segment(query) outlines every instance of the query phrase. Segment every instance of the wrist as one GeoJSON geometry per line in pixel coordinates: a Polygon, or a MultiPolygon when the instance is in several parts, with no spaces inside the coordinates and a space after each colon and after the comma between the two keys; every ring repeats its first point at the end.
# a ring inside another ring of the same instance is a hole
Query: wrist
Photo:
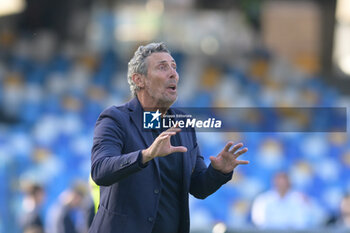
{"type": "Polygon", "coordinates": [[[214,165],[212,164],[214,163],[211,163],[211,167],[218,172],[219,172],[225,175],[229,174],[234,170],[227,169],[219,168],[214,165]]]}
{"type": "Polygon", "coordinates": [[[210,165],[211,167],[216,173],[221,175],[226,176],[232,175],[234,170],[229,170],[225,169],[227,170],[222,169],[218,169],[213,166],[213,164],[210,165]]]}
{"type": "Polygon", "coordinates": [[[142,163],[144,164],[153,159],[153,158],[149,152],[148,149],[145,149],[141,151],[142,157],[142,163]]]}

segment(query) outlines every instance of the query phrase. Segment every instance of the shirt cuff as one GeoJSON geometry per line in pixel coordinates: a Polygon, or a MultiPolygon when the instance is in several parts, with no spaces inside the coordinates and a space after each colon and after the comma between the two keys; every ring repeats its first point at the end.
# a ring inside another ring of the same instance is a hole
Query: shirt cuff
{"type": "Polygon", "coordinates": [[[217,175],[223,178],[227,178],[231,179],[233,174],[233,171],[232,171],[228,173],[223,173],[218,170],[215,169],[215,167],[214,169],[210,163],[209,169],[210,167],[212,171],[217,175]]]}
{"type": "Polygon", "coordinates": [[[142,150],[140,150],[138,156],[137,161],[138,165],[140,168],[144,168],[148,166],[148,162],[147,161],[144,165],[142,162],[142,150]]]}

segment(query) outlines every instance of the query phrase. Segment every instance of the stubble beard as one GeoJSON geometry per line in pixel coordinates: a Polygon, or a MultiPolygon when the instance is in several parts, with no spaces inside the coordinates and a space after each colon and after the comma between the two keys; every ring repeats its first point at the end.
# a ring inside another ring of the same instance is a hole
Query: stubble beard
{"type": "Polygon", "coordinates": [[[177,93],[175,99],[170,96],[166,96],[168,95],[165,93],[160,93],[156,91],[153,91],[149,89],[148,91],[149,97],[150,95],[153,99],[157,100],[157,107],[162,108],[170,108],[173,103],[177,100],[178,96],[177,93]]]}

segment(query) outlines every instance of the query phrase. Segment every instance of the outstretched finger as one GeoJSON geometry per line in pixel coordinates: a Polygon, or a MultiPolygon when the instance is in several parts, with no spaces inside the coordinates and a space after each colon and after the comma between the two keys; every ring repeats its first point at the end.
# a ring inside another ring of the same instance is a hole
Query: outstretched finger
{"type": "Polygon", "coordinates": [[[159,140],[163,140],[171,136],[172,135],[167,134],[163,134],[165,135],[159,135],[158,139],[159,137],[159,140]]]}
{"type": "Polygon", "coordinates": [[[233,144],[232,140],[231,142],[230,140],[226,145],[223,150],[224,152],[228,152],[230,148],[233,144]]]}
{"type": "Polygon", "coordinates": [[[236,163],[238,165],[243,165],[251,163],[250,162],[246,160],[237,160],[236,163]]]}
{"type": "Polygon", "coordinates": [[[170,135],[171,136],[176,135],[177,132],[173,132],[169,131],[170,132],[164,132],[160,135],[170,135]]]}
{"type": "Polygon", "coordinates": [[[229,151],[230,153],[234,153],[243,146],[243,143],[239,143],[237,144],[229,151]]]}
{"type": "Polygon", "coordinates": [[[244,148],[233,155],[235,155],[235,158],[237,158],[241,155],[247,152],[248,150],[248,148],[244,148]]]}
{"type": "Polygon", "coordinates": [[[163,132],[180,132],[181,130],[181,128],[178,128],[177,122],[173,127],[170,128],[163,132]]]}
{"type": "Polygon", "coordinates": [[[175,146],[177,147],[172,147],[172,153],[177,152],[187,152],[187,148],[184,146],[175,146]]]}
{"type": "Polygon", "coordinates": [[[163,131],[158,137],[160,138],[164,138],[164,136],[172,136],[176,135],[176,132],[167,131],[163,131]]]}

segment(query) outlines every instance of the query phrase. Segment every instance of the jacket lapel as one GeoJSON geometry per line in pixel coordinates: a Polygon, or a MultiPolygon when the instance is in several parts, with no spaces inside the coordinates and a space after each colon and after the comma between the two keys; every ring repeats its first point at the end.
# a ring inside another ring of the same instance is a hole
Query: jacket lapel
{"type": "MultiPolygon", "coordinates": [[[[153,142],[154,141],[152,133],[150,130],[144,130],[143,127],[143,116],[144,112],[142,107],[137,97],[134,97],[131,101],[127,103],[127,109],[128,107],[130,113],[130,117],[132,121],[135,125],[139,134],[143,140],[146,147],[144,148],[148,148],[153,142]]],[[[157,168],[158,173],[159,175],[159,166],[158,159],[156,158],[152,160],[154,160],[157,168]]]]}

